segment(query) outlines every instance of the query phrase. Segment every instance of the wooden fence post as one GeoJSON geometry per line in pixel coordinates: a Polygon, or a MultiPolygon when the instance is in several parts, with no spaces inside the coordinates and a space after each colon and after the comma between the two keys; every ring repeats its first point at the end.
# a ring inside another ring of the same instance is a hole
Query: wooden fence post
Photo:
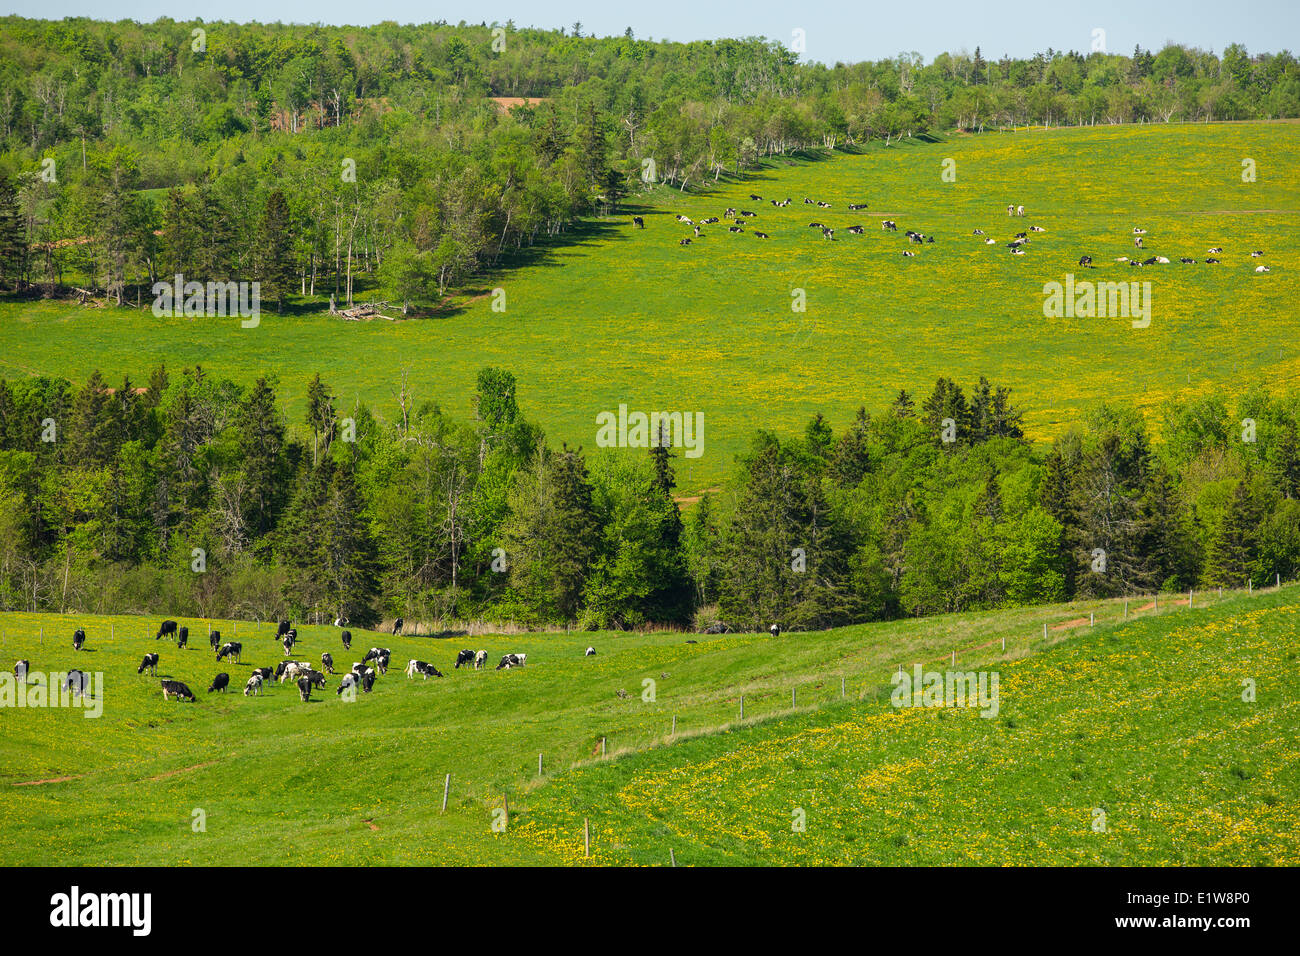
{"type": "Polygon", "coordinates": [[[740,701],[740,719],[743,720],[744,718],[744,698],[741,694],[740,701]]]}
{"type": "Polygon", "coordinates": [[[584,845],[585,855],[588,859],[590,856],[590,845],[589,822],[589,818],[584,818],[584,845]]]}
{"type": "Polygon", "coordinates": [[[446,811],[449,789],[450,777],[450,773],[448,773],[445,778],[444,787],[444,791],[442,803],[442,812],[446,811]]]}

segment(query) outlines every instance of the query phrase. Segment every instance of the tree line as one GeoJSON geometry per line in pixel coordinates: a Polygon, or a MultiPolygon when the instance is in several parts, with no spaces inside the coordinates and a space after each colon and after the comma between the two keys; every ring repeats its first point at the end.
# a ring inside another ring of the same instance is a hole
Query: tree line
{"type": "Polygon", "coordinates": [[[388,422],[361,403],[345,409],[318,375],[311,381],[303,420],[287,422],[269,378],[242,387],[196,367],[175,373],[160,366],[143,385],[126,378],[111,387],[97,371],[80,388],[50,376],[0,382],[0,608],[350,621],[362,626],[389,617],[611,628],[704,626],[818,628],[861,621],[1203,587],[1261,585],[1300,574],[1300,396],[1249,391],[1231,409],[1217,396],[1164,407],[1156,442],[1136,411],[1101,405],[1041,451],[1026,440],[1009,390],[982,379],[968,390],[943,377],[919,403],[905,390],[884,410],[862,410],[838,431],[819,414],[795,437],[760,431],[724,486],[683,512],[675,498],[674,451],[555,448],[521,410],[514,375],[492,367],[479,372],[469,415],[414,401],[405,387],[399,416],[388,422]]]}

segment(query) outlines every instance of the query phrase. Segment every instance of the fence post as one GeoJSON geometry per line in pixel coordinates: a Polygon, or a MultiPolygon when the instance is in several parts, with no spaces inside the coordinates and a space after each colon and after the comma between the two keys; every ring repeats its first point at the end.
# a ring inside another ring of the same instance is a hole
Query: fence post
{"type": "Polygon", "coordinates": [[[845,679],[842,675],[841,680],[841,696],[842,700],[846,695],[845,686],[845,679]]]}
{"type": "Polygon", "coordinates": [[[670,865],[674,868],[676,865],[675,860],[675,856],[671,847],[670,850],[670,865]]]}
{"type": "Polygon", "coordinates": [[[1002,647],[1002,652],[1005,653],[1006,649],[1006,638],[1004,634],[1001,641],[1002,647]]]}
{"type": "Polygon", "coordinates": [[[446,809],[449,791],[450,773],[447,773],[445,778],[444,787],[444,791],[442,803],[442,812],[445,812],[446,809]]]}
{"type": "Polygon", "coordinates": [[[606,738],[602,736],[601,745],[601,754],[602,758],[606,756],[606,738]]]}
{"type": "Polygon", "coordinates": [[[589,818],[584,818],[584,845],[585,855],[588,859],[590,855],[590,845],[589,822],[589,818]]]}
{"type": "Polygon", "coordinates": [[[1047,640],[1048,634],[1048,626],[1045,620],[1043,623],[1043,638],[1047,640]]]}
{"type": "Polygon", "coordinates": [[[1128,616],[1128,600],[1126,599],[1124,603],[1124,619],[1126,620],[1128,616]]]}
{"type": "Polygon", "coordinates": [[[539,751],[538,764],[538,776],[543,775],[543,754],[539,751]]]}
{"type": "Polygon", "coordinates": [[[1189,596],[1188,601],[1189,611],[1193,606],[1193,589],[1189,589],[1189,596]]]}
{"type": "Polygon", "coordinates": [[[741,694],[740,701],[740,719],[743,720],[744,718],[744,698],[741,694]]]}
{"type": "Polygon", "coordinates": [[[1094,626],[1095,622],[1095,612],[1090,611],[1090,627],[1094,626]]]}
{"type": "Polygon", "coordinates": [[[671,735],[674,736],[676,735],[676,728],[677,718],[675,713],[672,718],[672,726],[671,735]]]}

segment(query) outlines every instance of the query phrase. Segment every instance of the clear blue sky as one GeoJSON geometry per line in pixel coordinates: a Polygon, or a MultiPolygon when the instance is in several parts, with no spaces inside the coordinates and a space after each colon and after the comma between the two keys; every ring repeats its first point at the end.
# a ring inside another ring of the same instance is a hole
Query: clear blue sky
{"type": "Polygon", "coordinates": [[[631,4],[597,0],[377,0],[361,3],[351,0],[0,0],[3,12],[48,19],[75,16],[149,22],[161,16],[181,19],[370,25],[387,19],[407,24],[435,21],[497,22],[551,28],[582,22],[585,33],[620,34],[630,25],[637,36],[678,41],[761,35],[788,44],[796,27],[806,34],[806,59],[825,62],[871,60],[917,50],[928,61],[940,52],[981,49],[985,56],[1025,56],[1047,49],[1090,51],[1094,28],[1104,29],[1108,51],[1130,53],[1135,45],[1157,50],[1169,40],[1221,52],[1228,43],[1240,42],[1253,52],[1300,51],[1300,0],[1025,0],[982,3],[972,0],[843,0],[835,2],[661,0],[631,4]]]}

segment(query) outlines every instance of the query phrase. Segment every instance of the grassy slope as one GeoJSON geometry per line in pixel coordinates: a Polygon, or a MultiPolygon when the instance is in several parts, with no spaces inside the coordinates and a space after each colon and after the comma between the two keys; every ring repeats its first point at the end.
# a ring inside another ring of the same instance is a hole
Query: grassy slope
{"type": "Polygon", "coordinates": [[[1292,172],[1300,163],[1300,124],[1282,123],[1100,128],[966,136],[933,145],[915,144],[772,170],[704,197],[661,191],[641,233],[630,230],[626,216],[592,225],[577,241],[488,283],[506,288],[508,310],[494,314],[489,296],[474,299],[447,317],[397,323],[267,315],[258,329],[243,331],[235,320],[155,319],[151,314],[50,304],[0,306],[0,376],[54,371],[80,381],[95,367],[141,380],[160,360],[173,367],[197,363],[242,382],[275,371],[296,422],[310,375],[319,370],[347,406],[360,397],[391,417],[401,368],[409,365],[416,394],[467,415],[475,371],[486,363],[509,367],[521,377],[521,401],[556,440],[593,447],[596,414],[619,405],[705,412],[705,454],[679,463],[683,491],[714,485],[758,426],[794,431],[817,410],[842,425],[860,403],[882,407],[898,387],[928,388],[940,373],[971,383],[981,372],[1018,389],[1033,438],[1051,437],[1097,398],[1151,408],[1168,397],[1234,392],[1245,383],[1288,384],[1300,377],[1295,301],[1300,300],[1300,186],[1292,172]],[[1135,331],[1125,319],[1044,319],[1042,283],[1062,280],[1084,252],[1097,258],[1089,279],[1152,281],[1155,305],[1151,328],[1135,331]],[[675,240],[690,233],[671,214],[720,215],[727,205],[755,208],[769,244],[714,227],[687,249],[675,240]],[[1130,254],[1133,225],[1147,228],[1147,253],[1203,259],[1210,246],[1225,246],[1224,266],[1130,269],[1112,260],[1130,254]],[[1031,224],[1048,228],[1021,258],[970,236],[976,226],[1002,238],[1031,224]],[[876,221],[884,215],[939,239],[910,261],[900,255],[906,239],[881,233],[876,221]],[[867,233],[826,242],[806,224],[815,219],[840,227],[861,221],[867,233]],[[788,210],[748,201],[749,192],[796,199],[788,210]],[[1256,277],[1249,249],[1266,249],[1273,274],[1256,277]],[[1241,182],[1242,157],[1257,161],[1258,182],[1241,182]],[[791,312],[791,289],[806,289],[807,313],[791,312]],[[956,160],[956,183],[940,180],[943,159],[956,160]],[[1026,219],[1007,220],[1007,202],[1026,204],[1026,219]],[[829,212],[801,204],[805,195],[835,203],[829,212]],[[852,200],[870,203],[866,214],[844,210],[852,200]]]}
{"type": "MultiPolygon", "coordinates": [[[[357,634],[354,651],[376,640],[393,649],[396,666],[371,695],[348,705],[329,690],[310,706],[279,685],[261,699],[204,694],[212,673],[224,668],[239,686],[250,668],[279,660],[269,627],[240,626],[247,664],[217,667],[202,644],[184,652],[152,639],[152,620],[12,614],[0,616],[3,662],[29,657],[34,670],[93,669],[107,673],[104,714],[89,721],[77,710],[0,710],[0,863],[302,864],[307,863],[561,863],[581,860],[581,819],[592,818],[597,861],[661,863],[672,845],[680,862],[949,862],[955,860],[1296,861],[1297,589],[1250,598],[1227,596],[1189,614],[1163,603],[1159,618],[1112,627],[1123,605],[1102,602],[865,625],[812,635],[702,637],[690,646],[680,634],[533,635],[436,641],[357,634]],[[947,661],[953,648],[962,667],[998,666],[1003,674],[1001,715],[986,721],[965,713],[893,713],[879,693],[898,664],[947,661]],[[527,669],[499,673],[450,670],[460,646],[529,652],[527,669]],[[186,680],[201,698],[195,706],[162,701],[156,680],[134,674],[140,655],[160,647],[163,672],[186,680]],[[400,672],[408,655],[433,660],[449,675],[443,680],[407,682],[400,672]],[[1111,832],[1094,840],[1087,829],[1092,806],[1107,807],[1111,832]],[[505,793],[510,798],[510,829],[494,835],[491,813],[505,793]],[[786,832],[794,805],[808,810],[809,831],[794,839],[786,832]],[[1238,677],[1258,679],[1259,704],[1238,703],[1238,677]],[[68,636],[75,623],[87,627],[91,652],[73,653],[68,636]],[[1098,627],[1041,630],[1097,611],[1098,627]],[[446,772],[454,774],[448,813],[438,812],[446,772]],[[192,809],[206,810],[207,832],[191,833],[192,809]],[[641,700],[644,678],[657,681],[655,702],[641,700]],[[789,715],[791,687],[798,687],[801,714],[789,715]],[[33,786],[15,784],[64,775],[76,779],[33,786]],[[548,777],[536,778],[537,753],[544,752],[548,777]],[[611,761],[593,759],[607,736],[611,761]],[[680,737],[663,745],[675,714],[680,737]],[[747,721],[735,720],[743,692],[747,721]],[[850,700],[839,702],[841,675],[850,700]]],[[[344,653],[332,628],[304,628],[299,657],[314,660],[326,649],[345,667],[361,655],[344,653]]]]}

